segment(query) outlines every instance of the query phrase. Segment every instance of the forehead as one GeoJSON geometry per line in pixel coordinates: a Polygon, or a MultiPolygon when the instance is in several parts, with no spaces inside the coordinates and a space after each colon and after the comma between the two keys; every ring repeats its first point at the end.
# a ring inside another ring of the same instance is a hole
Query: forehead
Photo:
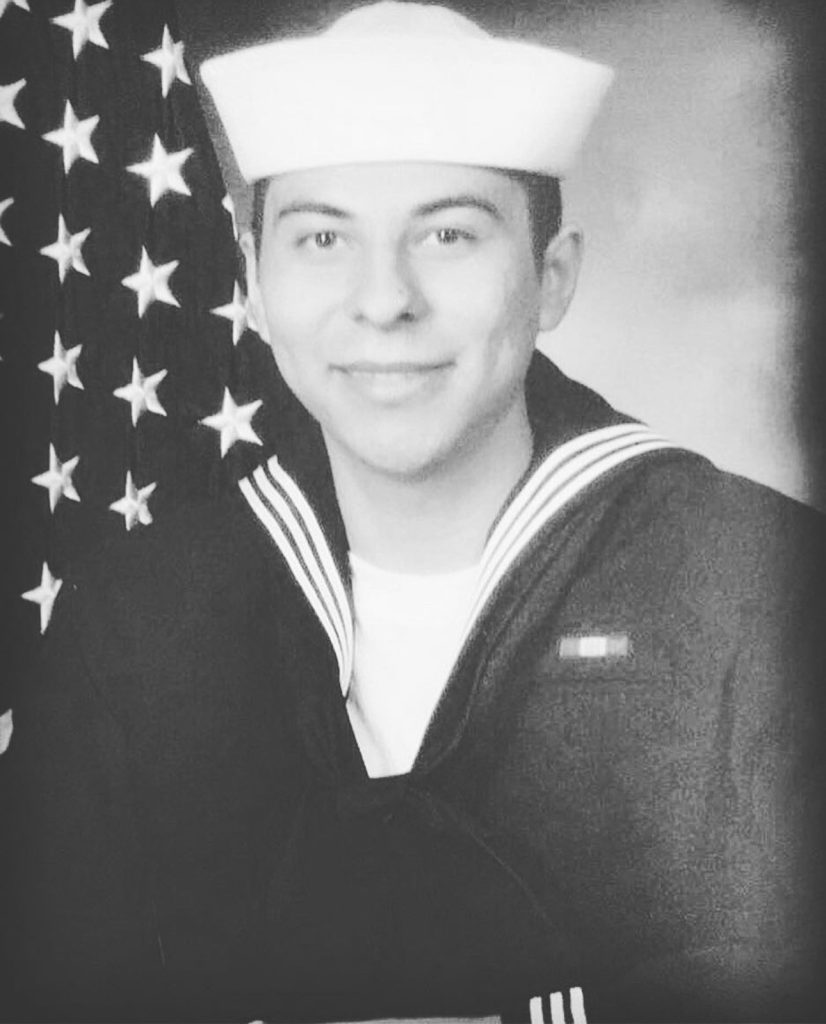
{"type": "Polygon", "coordinates": [[[419,162],[390,162],[386,163],[342,165],[290,172],[270,178],[266,191],[266,210],[274,216],[285,207],[303,203],[311,203],[334,207],[353,217],[411,216],[433,204],[445,205],[445,201],[479,200],[491,206],[508,222],[517,223],[527,220],[527,202],[525,191],[518,181],[503,171],[475,166],[419,162]]]}

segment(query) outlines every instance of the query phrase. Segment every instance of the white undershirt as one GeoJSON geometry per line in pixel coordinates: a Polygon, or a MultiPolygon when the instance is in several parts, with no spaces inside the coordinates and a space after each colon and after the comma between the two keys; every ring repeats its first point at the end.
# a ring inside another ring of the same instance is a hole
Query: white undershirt
{"type": "Polygon", "coordinates": [[[432,715],[453,667],[477,584],[479,566],[447,573],[424,575],[391,572],[376,567],[350,553],[355,614],[355,665],[346,705],[350,720],[369,775],[375,777],[402,774],[410,770],[432,715]]]}

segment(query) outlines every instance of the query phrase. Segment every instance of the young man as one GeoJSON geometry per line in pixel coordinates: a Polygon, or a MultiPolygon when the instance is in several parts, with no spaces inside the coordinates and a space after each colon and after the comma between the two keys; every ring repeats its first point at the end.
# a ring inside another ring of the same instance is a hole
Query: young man
{"type": "Polygon", "coordinates": [[[203,69],[244,175],[256,188],[256,229],[244,239],[250,299],[285,383],[279,455],[243,482],[238,495],[154,532],[63,586],[44,665],[17,714],[10,757],[20,807],[15,911],[19,1006],[36,1019],[329,1020],[456,1015],[539,1021],[819,1020],[822,908],[816,845],[822,820],[823,532],[816,514],[675,448],[564,376],[534,350],[536,335],[560,322],[576,286],[581,234],[559,224],[558,186],[608,80],[604,69],[545,49],[494,39],[444,8],[384,3],[351,12],[323,35],[220,57],[203,69]]]}

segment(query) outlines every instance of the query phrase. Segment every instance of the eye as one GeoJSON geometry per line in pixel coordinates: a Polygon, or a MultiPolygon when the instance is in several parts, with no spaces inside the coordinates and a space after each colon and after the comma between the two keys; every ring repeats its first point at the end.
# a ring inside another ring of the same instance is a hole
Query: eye
{"type": "Polygon", "coordinates": [[[473,241],[473,235],[469,232],[452,227],[435,229],[434,236],[439,245],[446,246],[452,246],[463,241],[473,241]]]}
{"type": "Polygon", "coordinates": [[[294,238],[292,245],[306,254],[315,254],[330,253],[339,249],[344,243],[342,236],[335,230],[326,228],[314,231],[303,231],[294,238]]]}
{"type": "Polygon", "coordinates": [[[328,250],[333,248],[339,243],[339,236],[335,231],[329,230],[324,230],[313,233],[307,240],[315,248],[321,250],[328,250]]]}
{"type": "Polygon", "coordinates": [[[452,226],[445,226],[428,230],[421,240],[421,244],[428,249],[437,250],[462,250],[477,241],[477,236],[473,231],[463,228],[452,226]]]}

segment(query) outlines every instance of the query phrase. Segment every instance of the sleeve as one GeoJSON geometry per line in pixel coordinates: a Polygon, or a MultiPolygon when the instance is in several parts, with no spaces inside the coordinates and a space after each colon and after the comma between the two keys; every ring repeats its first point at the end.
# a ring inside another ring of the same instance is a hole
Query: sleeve
{"type": "Polygon", "coordinates": [[[682,953],[648,961],[625,980],[625,997],[637,1005],[632,1019],[718,1021],[823,1021],[826,1017],[826,876],[823,853],[826,798],[826,579],[823,530],[820,524],[789,557],[789,546],[768,542],[746,562],[720,556],[712,602],[729,586],[738,593],[735,612],[693,643],[706,646],[700,657],[708,672],[719,676],[703,823],[699,830],[691,892],[682,902],[692,940],[682,953]],[[723,635],[736,636],[732,656],[724,655],[723,635]]]}
{"type": "Polygon", "coordinates": [[[160,967],[148,862],[139,840],[125,732],[92,680],[83,655],[77,589],[64,584],[38,664],[25,681],[14,711],[14,729],[8,750],[0,761],[3,879],[1,936],[3,961],[9,976],[3,980],[0,1018],[72,1021],[149,1017],[160,967]]]}

